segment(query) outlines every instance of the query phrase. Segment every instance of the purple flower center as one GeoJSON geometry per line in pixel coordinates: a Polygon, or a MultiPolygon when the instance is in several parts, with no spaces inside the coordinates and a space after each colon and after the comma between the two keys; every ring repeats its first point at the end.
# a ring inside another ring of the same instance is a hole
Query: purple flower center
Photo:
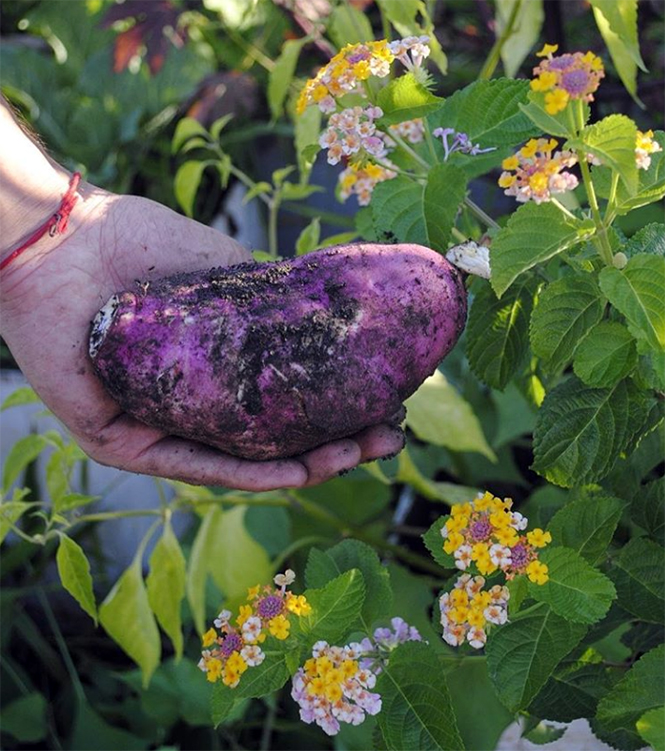
{"type": "Polygon", "coordinates": [[[235,632],[229,632],[224,638],[220,650],[225,657],[229,657],[233,651],[239,651],[244,647],[244,643],[240,635],[235,632]]]}
{"type": "Polygon", "coordinates": [[[275,617],[283,612],[284,604],[282,598],[276,595],[268,595],[260,600],[257,606],[257,612],[260,617],[269,619],[275,617]]]}
{"type": "Polygon", "coordinates": [[[589,72],[583,69],[577,69],[563,73],[561,80],[560,86],[572,96],[579,96],[586,93],[591,82],[589,72]]]}
{"type": "Polygon", "coordinates": [[[471,524],[470,530],[472,539],[477,542],[479,541],[483,541],[489,538],[492,528],[488,518],[485,515],[483,518],[471,524]]]}
{"type": "Polygon", "coordinates": [[[564,54],[549,61],[549,70],[557,70],[561,71],[567,69],[574,61],[574,56],[571,54],[564,54]]]}
{"type": "Polygon", "coordinates": [[[347,56],[347,61],[352,64],[365,60],[369,59],[369,51],[362,49],[352,54],[347,56]]]}
{"type": "Polygon", "coordinates": [[[511,555],[512,567],[516,569],[521,569],[528,563],[528,557],[527,550],[523,543],[519,543],[511,548],[511,555]]]}

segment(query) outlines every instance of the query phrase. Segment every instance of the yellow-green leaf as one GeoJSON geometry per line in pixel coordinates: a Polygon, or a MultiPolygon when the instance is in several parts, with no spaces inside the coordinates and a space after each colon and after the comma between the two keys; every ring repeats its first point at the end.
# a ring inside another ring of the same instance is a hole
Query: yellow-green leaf
{"type": "Polygon", "coordinates": [[[64,587],[76,600],[84,611],[97,623],[97,609],[93,589],[93,584],[88,561],[82,548],[73,540],[65,534],[61,534],[56,560],[59,576],[64,587]]]}

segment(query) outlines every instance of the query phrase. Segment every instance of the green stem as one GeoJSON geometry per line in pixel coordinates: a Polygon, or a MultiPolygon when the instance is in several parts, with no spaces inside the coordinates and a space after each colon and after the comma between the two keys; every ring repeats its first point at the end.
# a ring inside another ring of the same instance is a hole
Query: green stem
{"type": "Polygon", "coordinates": [[[410,178],[416,180],[422,178],[422,174],[413,173],[400,169],[395,166],[391,166],[387,164],[376,158],[372,158],[374,162],[385,169],[410,178]]]}
{"type": "Polygon", "coordinates": [[[439,163],[439,159],[436,151],[434,142],[429,124],[426,118],[424,118],[424,127],[425,137],[432,160],[434,164],[439,163]]]}
{"type": "Polygon", "coordinates": [[[421,166],[425,169],[426,173],[430,169],[430,165],[413,149],[405,142],[403,138],[394,132],[383,133],[395,141],[405,152],[421,166]]]}
{"type": "Polygon", "coordinates": [[[571,212],[557,199],[551,197],[551,202],[568,217],[574,220],[577,220],[577,217],[571,212]]]}
{"type": "Polygon", "coordinates": [[[522,5],[523,0],[518,0],[514,4],[506,26],[500,36],[496,39],[484,64],[477,79],[482,80],[490,79],[494,73],[499,62],[502,49],[508,39],[513,33],[516,20],[522,5]]]}
{"type": "MultiPolygon", "coordinates": [[[[250,178],[243,171],[231,164],[229,170],[232,175],[233,175],[248,188],[253,189],[257,184],[250,178]]],[[[272,204],[273,200],[263,193],[260,193],[256,196],[265,203],[270,208],[272,204]]]]}
{"type": "Polygon", "coordinates": [[[497,230],[501,228],[495,220],[494,220],[487,214],[474,202],[467,196],[464,200],[465,205],[481,222],[485,224],[488,228],[497,230]]]}
{"type": "Polygon", "coordinates": [[[71,525],[92,522],[97,522],[130,517],[155,516],[161,517],[163,513],[161,509],[139,509],[135,510],[129,510],[110,512],[102,512],[94,514],[89,514],[78,517],[71,520],[71,525]]]}
{"type": "Polygon", "coordinates": [[[452,233],[454,237],[462,243],[465,243],[469,241],[469,238],[465,235],[458,229],[455,227],[452,228],[452,233]]]}
{"type": "Polygon", "coordinates": [[[313,535],[300,538],[296,540],[290,545],[285,548],[275,559],[272,563],[273,571],[280,572],[286,561],[295,553],[299,550],[310,545],[314,545],[320,543],[329,544],[329,539],[318,535],[313,535]]]}
{"type": "Polygon", "coordinates": [[[604,218],[604,222],[606,227],[610,225],[614,217],[615,211],[616,194],[620,177],[618,172],[614,171],[612,173],[610,191],[608,201],[604,218]]]}

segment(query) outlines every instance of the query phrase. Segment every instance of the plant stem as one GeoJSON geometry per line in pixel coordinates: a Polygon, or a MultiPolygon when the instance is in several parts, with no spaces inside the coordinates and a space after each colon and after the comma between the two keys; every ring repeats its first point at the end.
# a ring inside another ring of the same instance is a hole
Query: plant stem
{"type": "Polygon", "coordinates": [[[118,519],[130,517],[155,516],[162,516],[162,509],[135,509],[133,510],[127,510],[111,512],[102,512],[94,514],[87,514],[71,520],[71,525],[82,523],[105,521],[114,519],[118,519]]]}
{"type": "Polygon", "coordinates": [[[462,243],[465,243],[469,241],[469,238],[463,234],[460,230],[455,227],[452,228],[452,233],[454,237],[462,243]]]}
{"type": "Polygon", "coordinates": [[[319,543],[329,543],[329,539],[318,535],[313,535],[300,538],[296,540],[290,545],[285,548],[275,559],[272,563],[273,571],[278,572],[281,570],[285,562],[296,552],[302,548],[311,545],[319,543]]]}
{"type": "MultiPolygon", "coordinates": [[[[240,169],[231,164],[229,169],[230,173],[243,183],[247,188],[253,189],[256,185],[256,183],[240,169]]],[[[256,196],[265,203],[270,208],[272,204],[272,199],[267,196],[263,193],[260,193],[256,196]]]]}
{"type": "Polygon", "coordinates": [[[523,0],[517,0],[514,4],[506,26],[500,36],[496,39],[484,64],[478,76],[478,80],[487,80],[491,78],[499,62],[502,49],[509,37],[513,34],[515,22],[522,5],[523,0]]]}
{"type": "Polygon", "coordinates": [[[620,177],[618,172],[614,171],[612,173],[610,191],[608,201],[604,218],[604,222],[606,227],[610,225],[614,217],[614,206],[616,199],[616,194],[620,177]]]}
{"type": "Polygon", "coordinates": [[[432,136],[429,124],[426,118],[423,118],[424,126],[425,138],[434,164],[438,164],[439,160],[438,156],[436,152],[434,141],[432,136]]]}
{"type": "Polygon", "coordinates": [[[464,200],[465,205],[479,220],[485,224],[488,228],[497,230],[501,228],[495,220],[494,220],[487,214],[473,201],[467,196],[464,200]]]}
{"type": "Polygon", "coordinates": [[[557,199],[551,197],[551,202],[558,208],[567,216],[572,219],[577,220],[577,217],[571,212],[557,199]]]}
{"type": "Polygon", "coordinates": [[[421,166],[425,169],[426,173],[430,169],[430,165],[413,149],[405,142],[403,138],[394,132],[383,133],[392,139],[413,159],[421,166]]]}

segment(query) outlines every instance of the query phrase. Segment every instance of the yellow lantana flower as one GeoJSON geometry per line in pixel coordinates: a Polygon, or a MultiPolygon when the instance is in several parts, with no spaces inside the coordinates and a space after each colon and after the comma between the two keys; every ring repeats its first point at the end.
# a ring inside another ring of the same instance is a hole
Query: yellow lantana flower
{"type": "Polygon", "coordinates": [[[544,532],[541,528],[536,528],[527,533],[527,538],[530,544],[536,548],[540,548],[544,547],[551,542],[552,538],[550,532],[544,532]]]}
{"type": "Polygon", "coordinates": [[[268,622],[268,627],[271,634],[276,638],[280,640],[284,640],[288,638],[290,629],[290,623],[284,615],[279,615],[268,622]]]}
{"type": "Polygon", "coordinates": [[[569,95],[564,89],[557,89],[545,95],[545,109],[548,114],[554,115],[565,109],[569,101],[569,95]]]}
{"type": "Polygon", "coordinates": [[[217,637],[217,633],[213,627],[203,634],[202,638],[202,642],[204,649],[210,646],[216,641],[217,637]]]}
{"type": "Polygon", "coordinates": [[[529,580],[536,584],[541,585],[545,584],[549,580],[548,571],[548,566],[540,561],[534,560],[527,566],[526,571],[529,580]]]}

